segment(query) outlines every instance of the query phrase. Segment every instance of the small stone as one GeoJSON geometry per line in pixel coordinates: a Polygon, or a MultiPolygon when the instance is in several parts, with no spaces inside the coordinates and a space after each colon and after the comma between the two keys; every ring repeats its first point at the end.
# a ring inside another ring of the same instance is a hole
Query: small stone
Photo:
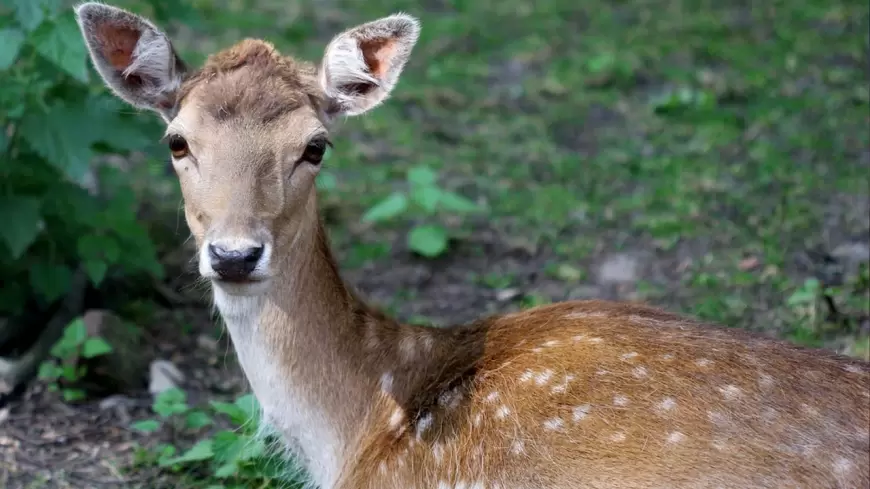
{"type": "Polygon", "coordinates": [[[639,264],[637,259],[627,254],[617,254],[607,259],[600,267],[598,271],[598,278],[601,283],[606,284],[625,284],[635,282],[639,277],[639,264]]]}
{"type": "Polygon", "coordinates": [[[501,289],[496,292],[496,299],[503,302],[511,300],[521,295],[521,291],[516,288],[507,288],[505,289],[501,289]]]}
{"type": "Polygon", "coordinates": [[[197,344],[200,348],[210,352],[215,352],[218,348],[218,341],[210,336],[202,334],[197,337],[197,344]]]}
{"type": "Polygon", "coordinates": [[[167,390],[174,388],[178,388],[180,384],[184,381],[184,376],[180,370],[171,362],[164,360],[154,360],[150,366],[150,373],[149,392],[153,395],[157,395],[167,390]]]}

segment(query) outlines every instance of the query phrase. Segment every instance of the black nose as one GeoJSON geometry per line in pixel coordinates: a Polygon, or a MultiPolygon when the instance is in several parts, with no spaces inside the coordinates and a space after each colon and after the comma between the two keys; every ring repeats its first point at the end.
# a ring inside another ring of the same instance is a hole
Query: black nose
{"type": "Polygon", "coordinates": [[[241,281],[247,278],[255,268],[263,254],[264,246],[252,247],[237,249],[227,249],[219,245],[209,244],[208,247],[210,258],[211,267],[222,279],[230,281],[241,281]]]}

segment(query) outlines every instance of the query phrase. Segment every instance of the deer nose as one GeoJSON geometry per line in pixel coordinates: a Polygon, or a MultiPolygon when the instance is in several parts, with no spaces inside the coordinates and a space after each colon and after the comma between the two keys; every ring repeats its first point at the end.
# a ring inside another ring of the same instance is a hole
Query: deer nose
{"type": "Polygon", "coordinates": [[[224,280],[233,281],[241,281],[245,279],[253,272],[264,252],[264,245],[249,247],[231,248],[227,246],[213,243],[208,245],[209,256],[212,269],[224,280]]]}

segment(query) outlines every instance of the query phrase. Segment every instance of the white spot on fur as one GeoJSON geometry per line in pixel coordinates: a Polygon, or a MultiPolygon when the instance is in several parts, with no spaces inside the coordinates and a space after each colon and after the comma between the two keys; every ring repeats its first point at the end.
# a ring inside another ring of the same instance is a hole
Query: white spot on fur
{"type": "Polygon", "coordinates": [[[723,396],[726,400],[733,400],[738,398],[742,393],[741,389],[734,385],[729,384],[718,389],[723,396]]]}
{"type": "Polygon", "coordinates": [[[719,451],[723,451],[728,448],[727,447],[727,443],[723,440],[717,438],[712,441],[712,445],[715,449],[719,451]]]}
{"type": "Polygon", "coordinates": [[[530,350],[535,353],[539,353],[544,350],[543,349],[539,347],[535,347],[530,350]]]}
{"type": "Polygon", "coordinates": [[[669,434],[667,438],[667,442],[671,444],[675,444],[679,443],[685,439],[685,435],[683,433],[679,432],[673,432],[669,434]]]}
{"type": "Polygon", "coordinates": [[[671,397],[666,397],[656,406],[660,411],[664,411],[666,412],[675,409],[677,403],[675,399],[671,397]]]}
{"type": "Polygon", "coordinates": [[[662,360],[666,361],[670,361],[674,359],[674,356],[671,354],[665,354],[661,356],[662,360]]]}
{"type": "Polygon", "coordinates": [[[763,373],[759,375],[758,381],[758,385],[763,388],[769,388],[773,386],[774,382],[773,377],[767,374],[763,373]]]}
{"type": "Polygon", "coordinates": [[[572,409],[573,421],[578,422],[587,417],[588,414],[591,409],[591,404],[585,404],[583,405],[577,406],[572,409]]]}
{"type": "Polygon", "coordinates": [[[477,413],[474,418],[473,420],[473,424],[475,427],[479,427],[482,421],[482,413],[477,413]]]}
{"type": "Polygon", "coordinates": [[[400,408],[396,408],[392,414],[389,420],[389,425],[391,429],[397,429],[401,424],[405,416],[404,411],[400,408]]]}
{"type": "Polygon", "coordinates": [[[524,453],[525,451],[525,446],[524,441],[520,440],[516,440],[512,443],[511,448],[511,452],[515,455],[519,455],[524,453]]]}
{"type": "Polygon", "coordinates": [[[414,337],[410,335],[405,335],[400,339],[398,347],[400,359],[406,363],[410,363],[415,359],[416,355],[415,348],[416,350],[416,341],[414,337]]]}
{"type": "Polygon", "coordinates": [[[563,382],[552,387],[551,392],[554,393],[561,393],[566,391],[569,383],[574,379],[574,375],[566,374],[563,382]]]}
{"type": "Polygon", "coordinates": [[[598,344],[602,343],[603,341],[603,339],[599,337],[594,337],[589,339],[589,343],[598,344]]]}
{"type": "Polygon", "coordinates": [[[440,463],[441,462],[443,458],[444,452],[443,446],[439,443],[435,443],[432,448],[432,452],[436,462],[440,463]]]}
{"type": "Polygon", "coordinates": [[[511,411],[510,408],[505,405],[501,405],[497,410],[495,415],[497,419],[503,419],[509,415],[511,411]]]}
{"type": "Polygon", "coordinates": [[[519,378],[520,383],[521,382],[527,382],[532,379],[534,375],[533,371],[527,368],[519,378]]]}
{"type": "Polygon", "coordinates": [[[389,373],[384,373],[381,377],[380,381],[381,389],[388,393],[392,393],[393,381],[393,374],[389,373]]]}
{"type": "Polygon", "coordinates": [[[559,345],[561,343],[557,340],[550,340],[548,341],[544,342],[542,346],[547,347],[554,347],[559,345]]]}
{"type": "Polygon", "coordinates": [[[773,422],[779,415],[778,411],[771,407],[767,407],[762,411],[761,418],[766,422],[773,422]]]}
{"type": "Polygon", "coordinates": [[[638,379],[647,377],[648,373],[646,368],[642,366],[637,366],[639,367],[635,367],[632,371],[632,375],[638,379]]]}
{"type": "Polygon", "coordinates": [[[619,443],[625,441],[626,437],[625,433],[621,432],[618,432],[611,435],[610,440],[614,442],[619,443]]]}
{"type": "Polygon", "coordinates": [[[613,399],[613,405],[623,407],[628,405],[629,404],[629,400],[626,396],[622,395],[616,395],[613,399]]]}
{"type": "Polygon", "coordinates": [[[547,369],[541,373],[536,376],[535,381],[537,385],[541,386],[545,384],[553,375],[553,370],[547,369]]]}
{"type": "Polygon", "coordinates": [[[581,335],[577,335],[572,337],[572,340],[575,342],[579,342],[584,340],[587,336],[582,334],[581,335]]]}
{"type": "Polygon", "coordinates": [[[431,412],[426,412],[418,421],[416,427],[416,435],[418,440],[422,438],[422,436],[431,426],[433,422],[433,416],[431,412]]]}
{"type": "Polygon", "coordinates": [[[495,391],[491,391],[485,398],[486,402],[491,403],[495,401],[499,398],[499,392],[495,391]]]}
{"type": "Polygon", "coordinates": [[[626,361],[638,356],[638,353],[634,352],[630,352],[622,355],[620,356],[621,360],[626,361]]]}
{"type": "Polygon", "coordinates": [[[455,409],[460,403],[462,399],[462,394],[457,387],[449,390],[442,392],[438,399],[439,405],[446,407],[450,409],[455,409]]]}
{"type": "Polygon", "coordinates": [[[720,426],[724,425],[728,423],[728,417],[724,414],[718,411],[708,411],[708,419],[713,423],[720,426]]]}
{"type": "Polygon", "coordinates": [[[555,431],[561,430],[564,426],[564,422],[561,418],[555,417],[557,418],[553,418],[546,420],[543,424],[544,428],[548,430],[555,431]]]}
{"type": "Polygon", "coordinates": [[[836,475],[841,478],[847,476],[852,469],[852,462],[844,457],[841,457],[834,461],[833,466],[833,470],[836,475]]]}
{"type": "Polygon", "coordinates": [[[602,369],[600,369],[596,371],[596,375],[601,376],[606,375],[610,373],[608,370],[602,369]]]}
{"type": "Polygon", "coordinates": [[[710,366],[713,362],[710,360],[706,358],[702,358],[697,360],[696,360],[695,364],[700,367],[706,367],[710,366]]]}

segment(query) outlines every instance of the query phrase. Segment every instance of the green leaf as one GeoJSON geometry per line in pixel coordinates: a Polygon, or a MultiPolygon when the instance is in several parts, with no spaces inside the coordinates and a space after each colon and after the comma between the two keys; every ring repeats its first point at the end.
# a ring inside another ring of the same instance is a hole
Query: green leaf
{"type": "Polygon", "coordinates": [[[15,11],[18,22],[27,30],[32,30],[39,26],[46,18],[51,16],[57,11],[61,4],[61,0],[10,0],[15,11]]]}
{"type": "Polygon", "coordinates": [[[93,284],[98,287],[104,278],[108,270],[108,264],[104,261],[96,259],[92,259],[84,262],[83,267],[88,276],[93,284]]]}
{"type": "Polygon", "coordinates": [[[244,412],[248,419],[256,418],[258,416],[260,408],[258,401],[253,394],[245,394],[237,398],[234,404],[240,408],[244,412]]]}
{"type": "Polygon", "coordinates": [[[244,409],[234,404],[230,403],[215,401],[211,401],[210,404],[215,412],[227,415],[235,425],[242,425],[248,421],[251,418],[244,409]]]}
{"type": "Polygon", "coordinates": [[[61,340],[63,343],[69,346],[77,346],[82,344],[87,338],[87,328],[82,318],[79,317],[69,323],[64,330],[61,340]]]}
{"type": "Polygon", "coordinates": [[[185,422],[186,428],[195,430],[212,424],[212,419],[205,413],[201,411],[191,411],[186,415],[185,422]]]}
{"type": "Polygon", "coordinates": [[[112,347],[103,339],[99,337],[91,337],[86,339],[82,347],[82,356],[85,358],[93,358],[98,356],[107,354],[112,352],[112,347]]]}
{"type": "Polygon", "coordinates": [[[266,451],[266,447],[264,441],[258,438],[244,440],[246,442],[242,445],[241,450],[238,456],[239,460],[248,461],[264,456],[266,451]]]}
{"type": "Polygon", "coordinates": [[[152,409],[154,412],[163,417],[168,417],[175,414],[181,414],[187,412],[189,408],[186,403],[187,399],[184,391],[178,388],[171,388],[158,394],[155,399],[152,409]]]}
{"type": "Polygon", "coordinates": [[[77,241],[77,250],[79,255],[83,258],[88,259],[103,260],[112,263],[117,261],[121,253],[120,247],[114,237],[97,234],[86,234],[79,237],[77,241]]]}
{"type": "Polygon", "coordinates": [[[41,296],[47,302],[53,302],[63,296],[68,292],[72,282],[72,271],[66,266],[41,262],[37,262],[30,267],[29,272],[30,285],[34,288],[35,292],[41,296]]]}
{"type": "Polygon", "coordinates": [[[479,206],[474,202],[458,194],[451,192],[445,191],[441,193],[440,205],[444,210],[463,213],[473,212],[479,210],[479,206]]]}
{"type": "Polygon", "coordinates": [[[34,152],[46,159],[48,163],[59,170],[74,182],[81,182],[89,169],[92,154],[91,147],[93,136],[88,121],[89,115],[83,106],[71,105],[56,102],[49,107],[49,112],[34,110],[26,113],[19,126],[20,134],[34,152]]]}
{"type": "Polygon", "coordinates": [[[426,211],[431,214],[436,211],[443,192],[436,187],[428,186],[424,186],[414,190],[412,194],[412,199],[426,211]]]}
{"type": "Polygon", "coordinates": [[[46,23],[41,26],[34,32],[29,41],[38,53],[80,82],[85,83],[89,81],[87,66],[87,51],[80,31],[72,13],[57,18],[54,22],[46,23]]]}
{"type": "Polygon", "coordinates": [[[132,423],[131,427],[136,430],[146,433],[151,433],[157,431],[160,427],[159,421],[155,420],[143,420],[132,423]]]}
{"type": "Polygon", "coordinates": [[[231,477],[237,473],[238,468],[236,462],[229,462],[231,463],[226,463],[218,467],[213,473],[214,477],[221,479],[231,477]]]}
{"type": "Polygon", "coordinates": [[[371,207],[362,217],[362,222],[379,222],[391,219],[397,216],[406,210],[408,206],[408,201],[406,195],[402,193],[395,192],[377,204],[371,207]]]}
{"type": "Polygon", "coordinates": [[[79,389],[63,389],[63,397],[66,402],[72,402],[84,399],[86,396],[85,392],[79,389]]]}
{"type": "Polygon", "coordinates": [[[447,249],[448,237],[445,229],[440,226],[434,225],[422,225],[414,228],[408,235],[408,244],[412,250],[426,257],[430,258],[438,256],[447,249]]]}
{"type": "Polygon", "coordinates": [[[62,371],[58,366],[51,361],[44,361],[40,366],[38,372],[38,378],[45,380],[55,380],[61,375],[62,371]]]}
{"type": "Polygon", "coordinates": [[[32,243],[36,240],[43,225],[41,217],[41,201],[35,198],[10,196],[4,197],[0,196],[0,216],[3,216],[3,223],[0,227],[0,239],[6,246],[10,252],[13,260],[20,258],[32,243]]]}
{"type": "Polygon", "coordinates": [[[435,185],[437,181],[437,174],[427,166],[418,166],[409,170],[407,174],[408,180],[412,185],[422,187],[435,185]]]}
{"type": "Polygon", "coordinates": [[[16,60],[25,39],[24,35],[20,30],[11,28],[0,29],[0,70],[4,70],[10,67],[16,60]]]}
{"type": "Polygon", "coordinates": [[[212,449],[212,440],[206,439],[198,442],[188,450],[179,456],[162,461],[159,465],[166,466],[208,460],[214,457],[214,453],[212,449]]]}

